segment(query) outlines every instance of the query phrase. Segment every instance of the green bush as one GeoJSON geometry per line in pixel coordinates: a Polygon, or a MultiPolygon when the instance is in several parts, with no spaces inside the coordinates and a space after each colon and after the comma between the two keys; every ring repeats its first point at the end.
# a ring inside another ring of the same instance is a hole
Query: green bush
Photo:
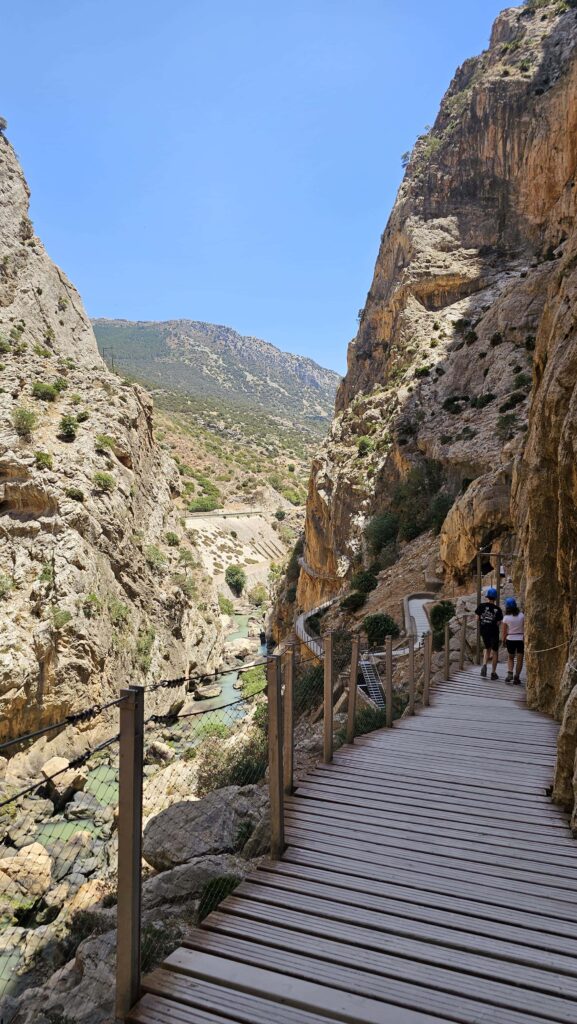
{"type": "Polygon", "coordinates": [[[357,592],[353,592],[343,599],[340,603],[340,607],[344,610],[353,613],[359,610],[363,607],[367,599],[366,593],[357,592]]]}
{"type": "Polygon", "coordinates": [[[441,493],[434,497],[431,506],[431,526],[435,534],[439,534],[446,517],[453,505],[454,500],[449,494],[441,493]]]}
{"type": "Polygon", "coordinates": [[[297,590],[296,586],[292,585],[287,588],[286,593],[286,600],[289,604],[293,604],[295,602],[297,594],[297,590]]]}
{"type": "Polygon", "coordinates": [[[59,394],[59,390],[54,386],[56,385],[36,380],[34,383],[32,389],[32,396],[40,400],[52,402],[55,401],[59,394]]]}
{"type": "Polygon", "coordinates": [[[239,884],[242,879],[238,877],[226,875],[210,879],[203,887],[201,891],[199,904],[197,914],[198,923],[202,922],[212,911],[216,909],[223,900],[232,893],[239,884]]]}
{"type": "Polygon", "coordinates": [[[497,433],[501,439],[509,439],[514,436],[514,428],[517,422],[517,419],[516,415],[512,413],[507,413],[509,414],[500,415],[497,420],[497,433]]]}
{"type": "Polygon", "coordinates": [[[149,973],[155,966],[163,961],[178,945],[180,935],[177,929],[163,924],[151,922],[143,926],[141,937],[141,969],[143,974],[149,973]]]}
{"type": "Polygon", "coordinates": [[[433,636],[433,646],[434,650],[438,651],[442,649],[444,645],[444,634],[445,624],[451,620],[455,614],[455,604],[449,600],[442,600],[431,607],[429,614],[433,636]]]}
{"type": "Polygon", "coordinates": [[[256,607],[261,607],[267,600],[267,590],[263,584],[257,584],[249,593],[249,599],[252,605],[256,607]]]}
{"type": "Polygon", "coordinates": [[[12,580],[5,574],[0,572],[0,599],[4,598],[11,592],[13,585],[12,580]]]}
{"type": "Polygon", "coordinates": [[[378,729],[383,728],[386,724],[386,708],[363,706],[358,709],[355,716],[355,736],[363,735],[378,729]]]}
{"type": "Polygon", "coordinates": [[[518,372],[514,378],[513,385],[515,389],[530,388],[532,385],[532,379],[530,375],[523,372],[518,372]]]}
{"type": "Polygon", "coordinates": [[[139,633],[137,640],[135,653],[136,657],[136,663],[144,674],[150,669],[152,657],[152,653],[155,637],[155,632],[154,628],[150,627],[139,633]]]}
{"type": "Polygon", "coordinates": [[[53,381],[53,386],[59,394],[68,388],[68,383],[63,377],[59,376],[53,381]]]}
{"type": "Polygon", "coordinates": [[[472,408],[481,409],[485,408],[489,404],[495,400],[496,396],[492,393],[485,393],[472,398],[470,404],[472,408]]]}
{"type": "Polygon", "coordinates": [[[355,574],[352,578],[351,583],[351,587],[363,594],[367,594],[374,590],[378,585],[378,579],[371,571],[364,570],[355,574]]]}
{"type": "Polygon", "coordinates": [[[106,434],[97,434],[95,437],[95,448],[98,453],[106,453],[110,451],[113,451],[116,443],[115,439],[111,436],[106,434]]]}
{"type": "Polygon", "coordinates": [[[378,555],[381,550],[392,541],[396,539],[398,531],[399,525],[397,517],[392,512],[384,512],[374,517],[367,525],[364,532],[366,540],[373,554],[378,555]]]}
{"type": "Polygon", "coordinates": [[[279,509],[275,512],[275,516],[278,521],[283,521],[286,517],[286,513],[283,509],[279,509]]]}
{"type": "Polygon", "coordinates": [[[505,413],[521,404],[527,397],[523,391],[514,391],[505,402],[500,405],[499,410],[500,413],[505,413]]]}
{"type": "Polygon", "coordinates": [[[172,576],[172,581],[182,592],[189,600],[193,600],[197,595],[197,586],[193,578],[184,574],[176,574],[172,576]]]}
{"type": "Polygon", "coordinates": [[[225,575],[225,581],[235,595],[240,597],[246,585],[246,573],[242,567],[238,565],[231,565],[226,568],[225,575]]]}
{"type": "Polygon", "coordinates": [[[92,592],[84,596],[82,603],[82,609],[86,618],[95,618],[102,612],[102,603],[96,593],[92,592]]]}
{"type": "Polygon", "coordinates": [[[196,567],[197,563],[196,557],[192,551],[188,548],[181,548],[178,557],[180,562],[187,566],[192,567],[190,568],[196,567]]]}
{"type": "Polygon", "coordinates": [[[97,471],[93,475],[92,480],[96,490],[109,493],[115,490],[116,484],[113,476],[107,472],[97,471]]]}
{"type": "Polygon", "coordinates": [[[61,417],[59,428],[59,436],[67,441],[74,440],[77,434],[78,426],[77,418],[71,414],[66,414],[61,417]]]}
{"type": "Polygon", "coordinates": [[[29,438],[37,426],[38,420],[37,416],[33,411],[21,406],[17,406],[12,412],[11,417],[13,426],[17,434],[21,437],[25,439],[29,438]]]}
{"type": "Polygon", "coordinates": [[[434,496],[438,493],[442,482],[442,464],[428,458],[411,470],[405,480],[400,482],[391,494],[392,511],[399,523],[398,540],[410,541],[429,528],[432,521],[432,504],[434,496]]]}
{"type": "Polygon", "coordinates": [[[442,404],[442,408],[452,414],[456,415],[462,412],[465,405],[469,400],[469,397],[464,395],[454,395],[446,398],[442,404]]]}
{"type": "Polygon", "coordinates": [[[195,499],[188,504],[188,509],[190,513],[199,512],[209,512],[221,507],[220,501],[214,498],[208,497],[200,497],[195,499]]]}
{"type": "Polygon", "coordinates": [[[80,488],[73,486],[65,490],[65,494],[69,499],[81,502],[85,501],[84,500],[85,496],[83,492],[80,488]]]}
{"type": "Polygon", "coordinates": [[[53,469],[53,458],[51,454],[45,452],[39,451],[34,452],[36,467],[40,469],[53,469]]]}
{"type": "Polygon", "coordinates": [[[363,621],[363,627],[367,635],[370,646],[382,646],[387,636],[395,638],[400,635],[400,628],[393,618],[387,614],[381,613],[366,616],[363,621]]]}
{"type": "Polygon", "coordinates": [[[173,531],[168,531],[165,536],[165,541],[168,546],[172,547],[176,547],[180,545],[180,539],[178,535],[173,531]]]}
{"type": "Polygon", "coordinates": [[[52,563],[48,562],[43,564],[43,567],[39,576],[39,580],[40,582],[48,585],[52,585],[54,581],[54,571],[52,563]]]}
{"type": "Polygon", "coordinates": [[[81,410],[76,414],[76,419],[79,424],[85,422],[90,418],[90,414],[88,410],[81,410]]]}
{"type": "Polygon", "coordinates": [[[222,741],[212,738],[203,743],[198,756],[197,795],[203,796],[214,790],[232,785],[241,786],[257,783],[264,777],[268,764],[268,751],[266,739],[261,730],[254,730],[247,735],[242,742],[223,750],[222,741]]]}
{"type": "Polygon", "coordinates": [[[155,545],[149,545],[145,547],[144,552],[145,558],[148,564],[154,569],[161,569],[166,563],[166,557],[162,551],[155,545]]]}
{"type": "Polygon", "coordinates": [[[297,672],[293,684],[295,714],[299,715],[319,707],[323,699],[324,677],[323,664],[318,664],[302,672],[297,672]]]}
{"type": "Polygon", "coordinates": [[[53,625],[56,630],[61,630],[72,620],[72,616],[69,611],[56,607],[52,607],[51,612],[53,625]]]}
{"type": "Polygon", "coordinates": [[[230,599],[219,593],[218,598],[219,607],[222,614],[230,616],[234,614],[234,607],[233,603],[230,599]]]}
{"type": "Polygon", "coordinates": [[[243,697],[248,698],[265,691],[266,687],[266,674],[264,665],[258,665],[240,674],[240,679],[242,683],[242,693],[243,697]]]}
{"type": "Polygon", "coordinates": [[[372,451],[374,446],[373,442],[371,438],[367,436],[363,436],[358,439],[357,445],[357,449],[359,457],[363,457],[371,451],[372,451]]]}
{"type": "MultiPolygon", "coordinates": [[[[430,375],[431,369],[428,365],[423,365],[415,369],[414,374],[416,378],[424,378],[430,375]]],[[[433,347],[438,343],[434,342],[436,343],[431,343],[431,347],[433,347]]]]}
{"type": "Polygon", "coordinates": [[[107,604],[111,624],[118,629],[122,629],[128,625],[130,615],[128,606],[115,597],[110,597],[107,604]]]}

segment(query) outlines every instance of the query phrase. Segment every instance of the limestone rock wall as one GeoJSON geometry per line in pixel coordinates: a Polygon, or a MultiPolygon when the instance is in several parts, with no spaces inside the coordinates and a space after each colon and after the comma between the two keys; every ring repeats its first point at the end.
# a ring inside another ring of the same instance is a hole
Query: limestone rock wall
{"type": "Polygon", "coordinates": [[[354,566],[368,559],[363,540],[363,528],[371,515],[389,508],[394,487],[428,459],[442,468],[442,489],[453,504],[440,532],[440,554],[448,576],[467,577],[479,547],[518,549],[509,566],[526,602],[530,644],[534,650],[564,644],[555,651],[530,657],[530,701],[564,719],[556,787],[558,798],[572,803],[577,745],[577,712],[574,561],[577,548],[575,446],[577,433],[575,306],[577,154],[577,11],[573,2],[551,2],[536,7],[530,4],[504,11],[494,25],[489,50],[460,67],[444,98],[433,129],[417,141],[379,250],[373,279],[348,356],[348,371],[339,391],[332,429],[313,466],[306,521],[305,560],[318,576],[301,573],[298,592],[299,607],[307,609],[335,591],[325,574],[347,577],[354,566]]]}
{"type": "MultiPolygon", "coordinates": [[[[222,640],[219,614],[209,582],[195,578],[194,558],[172,502],[180,487],[177,469],[153,441],[151,400],[144,390],[126,384],[108,372],[99,355],[92,329],[77,291],[47,255],[28,218],[28,188],[9,141],[0,139],[0,739],[53,722],[72,710],[116,696],[120,687],[154,678],[183,675],[195,667],[212,670],[220,655],[222,640]],[[174,533],[180,543],[166,544],[168,532],[174,533]],[[53,386],[40,398],[37,390],[45,385],[53,386]]],[[[179,699],[179,691],[167,691],[171,702],[179,699]]]]}

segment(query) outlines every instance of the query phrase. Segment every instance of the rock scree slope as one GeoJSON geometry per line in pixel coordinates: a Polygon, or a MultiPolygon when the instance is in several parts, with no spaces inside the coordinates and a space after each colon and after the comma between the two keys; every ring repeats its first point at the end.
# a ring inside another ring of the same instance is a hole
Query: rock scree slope
{"type": "MultiPolygon", "coordinates": [[[[503,12],[494,23],[488,50],[459,67],[431,130],[417,140],[380,246],[372,283],[348,357],[348,372],[338,392],[334,422],[313,464],[308,497],[303,561],[314,571],[299,573],[298,607],[307,610],[338,591],[354,570],[369,560],[363,533],[367,521],[391,507],[402,489],[420,476],[449,509],[441,529],[438,549],[447,577],[464,582],[472,571],[477,548],[493,545],[515,551],[514,576],[526,608],[530,649],[558,648],[529,656],[528,702],[562,718],[555,795],[565,804],[574,805],[577,774],[577,591],[575,580],[577,545],[575,451],[577,444],[577,229],[577,6],[573,0],[532,0],[503,12]]],[[[418,510],[412,509],[403,540],[420,532],[418,510]]]]}

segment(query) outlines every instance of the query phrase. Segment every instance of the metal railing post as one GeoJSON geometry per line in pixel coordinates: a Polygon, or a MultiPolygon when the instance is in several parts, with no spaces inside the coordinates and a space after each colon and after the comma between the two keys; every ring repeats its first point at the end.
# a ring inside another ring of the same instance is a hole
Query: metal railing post
{"type": "Polygon", "coordinates": [[[444,659],[445,679],[450,680],[450,635],[449,622],[445,623],[444,636],[444,659]]]}
{"type": "Polygon", "coordinates": [[[282,754],[283,746],[282,687],[282,679],[281,660],[279,656],[270,656],[267,660],[267,675],[269,762],[269,789],[271,824],[271,857],[275,860],[281,857],[285,847],[284,836],[284,806],[282,754]]]}
{"type": "Polygon", "coordinates": [[[391,728],[393,724],[393,693],[392,678],[393,674],[392,663],[392,636],[386,636],[386,663],[385,686],[386,718],[386,727],[391,728]]]}
{"type": "Polygon", "coordinates": [[[409,653],[409,678],[408,682],[409,690],[409,713],[414,716],[415,713],[415,662],[414,658],[415,650],[415,639],[413,635],[410,635],[408,639],[409,653]]]}
{"type": "Polygon", "coordinates": [[[423,648],[424,658],[423,700],[423,705],[428,708],[430,701],[430,686],[431,664],[431,656],[432,636],[429,632],[424,638],[424,644],[423,648]]]}
{"type": "Polygon", "coordinates": [[[347,743],[353,743],[355,738],[355,727],[358,673],[360,640],[360,636],[357,634],[352,637],[351,662],[349,685],[347,715],[346,738],[347,743]]]}
{"type": "MultiPolygon", "coordinates": [[[[482,556],[480,550],[477,554],[477,607],[481,604],[482,598],[482,556]]],[[[476,662],[478,666],[481,661],[481,647],[480,624],[479,618],[477,618],[476,639],[476,662]]]]}
{"type": "Polygon", "coordinates": [[[115,1014],[118,1021],[123,1021],[140,996],[141,970],[141,917],[142,809],[144,712],[144,690],[140,686],[121,690],[122,701],[120,705],[118,850],[117,942],[115,1014]]]}
{"type": "Polygon", "coordinates": [[[468,620],[468,616],[466,615],[462,618],[461,635],[460,654],[459,661],[459,665],[461,672],[464,668],[465,655],[466,643],[466,635],[468,620]]]}
{"type": "Polygon", "coordinates": [[[333,637],[332,633],[328,633],[324,639],[324,703],[323,758],[324,763],[331,763],[333,754],[333,637]]]}
{"type": "Polygon", "coordinates": [[[294,670],[294,647],[290,644],[283,655],[283,682],[284,686],[283,699],[284,720],[283,727],[283,766],[284,788],[285,794],[292,794],[294,787],[294,696],[293,690],[294,670]]]}

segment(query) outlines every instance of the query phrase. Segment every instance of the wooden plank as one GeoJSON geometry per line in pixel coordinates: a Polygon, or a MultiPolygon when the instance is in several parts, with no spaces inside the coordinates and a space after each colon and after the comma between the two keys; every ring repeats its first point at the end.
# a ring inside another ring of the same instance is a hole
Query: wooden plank
{"type": "Polygon", "coordinates": [[[126,1020],[135,1024],[230,1024],[231,1018],[196,1009],[150,994],[145,994],[132,1009],[126,1020]]]}
{"type": "Polygon", "coordinates": [[[184,1012],[190,1007],[189,1012],[206,1012],[223,1014],[227,1022],[232,1021],[248,1024],[271,1024],[271,1019],[276,1024],[325,1024],[327,1017],[285,1004],[281,1002],[273,1002],[254,993],[247,993],[222,983],[222,978],[215,983],[197,978],[192,981],[190,977],[161,968],[156,970],[144,980],[149,993],[157,993],[158,995],[147,994],[140,1002],[155,998],[161,1007],[170,1001],[169,1005],[182,1008],[184,1012]]]}
{"type": "MultiPolygon", "coordinates": [[[[507,880],[494,877],[486,881],[475,876],[472,880],[470,873],[445,870],[439,873],[434,867],[427,871],[425,864],[406,861],[406,869],[388,859],[388,866],[374,865],[371,869],[371,883],[390,879],[408,888],[422,888],[430,891],[465,897],[492,904],[506,906],[547,917],[564,918],[568,911],[565,901],[566,890],[557,890],[558,900],[549,891],[536,893],[536,887],[515,882],[514,888],[507,880]]],[[[361,875],[366,880],[365,865],[353,857],[329,855],[326,851],[306,850],[290,846],[285,853],[285,859],[296,865],[325,866],[332,872],[339,874],[361,875]]]]}
{"type": "Polygon", "coordinates": [[[328,871],[324,867],[300,863],[295,864],[285,861],[270,865],[268,870],[261,868],[249,877],[256,884],[271,884],[291,892],[312,892],[322,898],[341,898],[344,902],[353,900],[355,905],[363,905],[399,914],[407,907],[407,915],[430,920],[430,913],[443,915],[443,921],[447,922],[459,915],[457,927],[483,930],[495,923],[520,929],[530,935],[530,929],[535,929],[542,937],[542,947],[562,953],[566,949],[571,956],[571,942],[577,942],[577,923],[566,916],[543,914],[535,904],[531,904],[528,914],[519,904],[508,905],[500,898],[493,902],[484,898],[476,898],[477,894],[458,895],[450,885],[447,892],[428,888],[424,885],[407,886],[399,882],[393,875],[386,881],[372,879],[368,893],[366,877],[328,871]]]}
{"type": "Polygon", "coordinates": [[[464,838],[452,830],[436,830],[432,837],[423,836],[422,831],[405,828],[393,828],[387,823],[385,836],[379,834],[379,826],[355,825],[346,822],[336,823],[333,831],[327,831],[326,823],[313,816],[305,816],[300,810],[297,815],[287,815],[287,835],[290,828],[290,843],[300,846],[299,839],[306,841],[307,836],[321,835],[328,840],[366,844],[368,856],[373,846],[415,851],[471,862],[501,864],[504,868],[514,864],[529,871],[557,878],[560,872],[567,872],[565,876],[577,886],[577,867],[572,859],[552,858],[547,851],[533,848],[528,850],[506,840],[500,841],[484,838],[481,842],[464,838]]]}
{"type": "Polygon", "coordinates": [[[354,1024],[446,1024],[446,1020],[435,1015],[404,1008],[385,1000],[377,1000],[338,988],[279,972],[258,964],[204,952],[179,949],[166,962],[167,968],[185,973],[191,978],[223,982],[223,987],[264,997],[274,1002],[271,1014],[271,1022],[275,1020],[276,1002],[287,1004],[303,1010],[318,1013],[328,1019],[354,1024]]]}
{"type": "MultiPolygon", "coordinates": [[[[256,967],[262,964],[265,969],[278,971],[286,976],[319,983],[344,992],[363,992],[368,997],[378,1001],[382,999],[401,1007],[425,1013],[429,1011],[445,1020],[468,1022],[486,1017],[487,1002],[431,987],[433,971],[421,965],[413,983],[398,979],[391,974],[374,973],[357,965],[350,948],[346,955],[346,964],[342,960],[344,949],[338,946],[338,954],[334,952],[330,940],[313,942],[317,956],[310,956],[291,948],[291,934],[285,932],[285,948],[267,945],[203,929],[192,934],[189,944],[170,957],[167,963],[180,970],[186,970],[188,965],[193,963],[196,951],[226,956],[256,967]]],[[[530,1024],[547,1019],[540,1014],[526,1011],[516,1012],[512,1007],[505,1009],[491,1002],[491,1024],[530,1024]]],[[[564,1014],[557,999],[555,1009],[559,1015],[557,1019],[565,1024],[575,1024],[575,1007],[567,1000],[564,1014]]],[[[295,939],[311,953],[304,936],[300,935],[295,939]]],[[[379,961],[380,971],[384,970],[384,957],[379,961]]],[[[463,977],[456,974],[455,983],[463,982],[463,977]]]]}
{"type": "Polygon", "coordinates": [[[512,892],[527,892],[536,891],[553,899],[577,906],[577,893],[574,879],[561,878],[558,872],[552,875],[540,873],[537,869],[530,871],[523,864],[510,857],[510,864],[492,863],[488,858],[471,862],[456,854],[454,858],[431,851],[414,849],[403,851],[402,846],[370,846],[361,840],[346,839],[340,835],[329,836],[297,829],[293,827],[291,831],[291,848],[331,854],[336,857],[359,858],[371,865],[371,872],[380,867],[386,868],[387,864],[405,865],[406,869],[449,875],[457,880],[468,880],[473,869],[478,881],[496,885],[504,885],[512,892]]]}
{"type": "MultiPolygon", "coordinates": [[[[277,907],[251,899],[234,896],[222,902],[208,927],[249,938],[259,935],[258,931],[250,931],[253,923],[259,928],[263,925],[292,931],[323,939],[329,936],[336,942],[393,955],[396,959],[387,962],[387,969],[393,970],[395,977],[402,977],[404,969],[398,960],[411,962],[407,976],[409,980],[423,981],[418,965],[423,964],[511,985],[515,985],[569,999],[577,999],[577,972],[563,974],[552,967],[546,971],[539,965],[516,962],[510,957],[500,958],[491,950],[451,945],[444,942],[430,943],[417,938],[404,939],[397,935],[386,936],[381,930],[367,923],[367,914],[363,915],[363,921],[338,916],[338,928],[331,929],[324,914],[317,915],[312,908],[277,907]],[[233,932],[224,924],[226,915],[236,922],[233,932]]],[[[456,982],[454,974],[449,980],[451,988],[456,982]]],[[[369,968],[369,962],[364,958],[363,966],[369,968]]],[[[337,946],[337,959],[342,953],[337,946]]]]}
{"type": "Polygon", "coordinates": [[[516,927],[452,912],[440,911],[400,901],[395,902],[394,908],[388,903],[332,886],[319,886],[294,879],[292,888],[284,889],[275,875],[269,884],[261,882],[257,875],[255,879],[241,884],[233,896],[220,905],[220,909],[280,922],[286,913],[297,911],[323,921],[326,931],[327,921],[344,922],[377,931],[382,948],[400,954],[404,946],[400,938],[471,952],[536,967],[540,970],[577,977],[577,940],[554,937],[555,952],[548,950],[549,936],[528,926],[516,927]]]}
{"type": "MultiPolygon", "coordinates": [[[[517,793],[520,801],[541,803],[545,800],[550,807],[550,800],[545,794],[536,790],[535,786],[528,786],[522,789],[504,783],[503,779],[497,776],[493,785],[482,784],[468,774],[460,774],[455,769],[446,771],[430,768],[425,780],[429,786],[455,787],[456,792],[486,793],[491,799],[496,792],[511,800],[517,793]]],[[[382,777],[404,780],[423,780],[423,772],[416,766],[395,761],[387,762],[383,761],[375,765],[372,770],[376,778],[382,777]]],[[[366,778],[366,767],[343,755],[335,757],[334,766],[348,773],[354,773],[366,778]]],[[[320,766],[316,770],[322,770],[320,766]]]]}
{"type": "Polygon", "coordinates": [[[517,840],[494,834],[492,830],[487,829],[474,838],[470,833],[464,834],[442,822],[437,826],[433,835],[410,822],[400,826],[387,820],[385,825],[371,821],[353,821],[346,815],[321,814],[315,809],[299,807],[297,811],[291,809],[287,810],[287,823],[325,833],[329,831],[371,839],[378,839],[380,845],[399,846],[403,849],[410,848],[415,844],[439,853],[450,851],[469,850],[476,854],[506,856],[508,851],[521,860],[526,860],[530,863],[550,865],[555,873],[569,868],[571,874],[577,867],[577,860],[572,852],[559,854],[556,846],[553,853],[545,840],[542,844],[531,842],[530,846],[524,841],[521,846],[517,840]],[[386,839],[383,844],[383,833],[386,829],[386,839]]]}

